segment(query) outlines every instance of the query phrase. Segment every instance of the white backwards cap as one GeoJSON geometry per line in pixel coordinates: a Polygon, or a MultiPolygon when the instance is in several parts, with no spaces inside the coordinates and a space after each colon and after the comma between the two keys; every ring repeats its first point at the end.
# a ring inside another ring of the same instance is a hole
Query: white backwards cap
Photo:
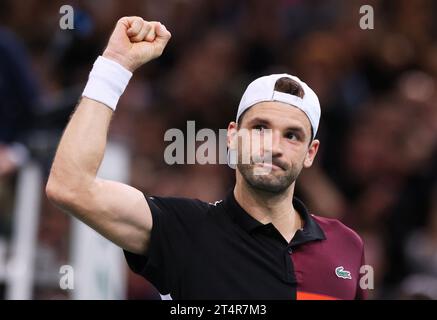
{"type": "Polygon", "coordinates": [[[237,123],[242,113],[254,105],[261,102],[276,101],[288,104],[298,108],[306,114],[309,120],[313,130],[313,138],[315,138],[319,124],[321,113],[320,103],[316,94],[307,84],[296,77],[288,74],[272,74],[272,75],[260,77],[249,84],[242,97],[239,106],[236,121],[237,123]],[[297,82],[302,88],[304,92],[303,98],[274,90],[277,80],[284,77],[289,78],[297,82]]]}

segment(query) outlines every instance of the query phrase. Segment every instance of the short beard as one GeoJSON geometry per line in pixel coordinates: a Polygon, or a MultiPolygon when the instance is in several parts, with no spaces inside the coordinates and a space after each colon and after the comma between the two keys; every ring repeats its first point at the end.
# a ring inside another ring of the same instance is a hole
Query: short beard
{"type": "Polygon", "coordinates": [[[288,165],[284,170],[278,171],[274,173],[273,171],[268,174],[260,175],[255,173],[255,164],[237,164],[237,168],[243,177],[247,184],[251,187],[256,190],[273,194],[280,194],[285,192],[297,179],[300,173],[302,168],[297,168],[293,165],[288,165]]]}

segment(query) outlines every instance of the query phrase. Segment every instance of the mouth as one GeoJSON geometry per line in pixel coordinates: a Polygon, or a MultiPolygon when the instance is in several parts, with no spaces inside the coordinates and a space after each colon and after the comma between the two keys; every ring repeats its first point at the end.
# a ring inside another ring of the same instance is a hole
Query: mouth
{"type": "Polygon", "coordinates": [[[275,170],[283,170],[283,168],[275,164],[271,163],[264,162],[262,163],[257,163],[256,165],[260,167],[274,171],[275,170]]]}

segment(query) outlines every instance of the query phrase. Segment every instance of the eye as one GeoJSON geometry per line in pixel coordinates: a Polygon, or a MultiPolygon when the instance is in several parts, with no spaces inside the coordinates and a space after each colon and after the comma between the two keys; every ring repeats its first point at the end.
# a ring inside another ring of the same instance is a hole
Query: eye
{"type": "Polygon", "coordinates": [[[256,125],[253,127],[253,131],[254,130],[262,132],[266,129],[267,129],[266,126],[262,125],[256,125]]]}
{"type": "Polygon", "coordinates": [[[287,134],[286,132],[285,138],[289,139],[290,140],[297,140],[298,138],[298,136],[293,132],[288,132],[287,134]]]}

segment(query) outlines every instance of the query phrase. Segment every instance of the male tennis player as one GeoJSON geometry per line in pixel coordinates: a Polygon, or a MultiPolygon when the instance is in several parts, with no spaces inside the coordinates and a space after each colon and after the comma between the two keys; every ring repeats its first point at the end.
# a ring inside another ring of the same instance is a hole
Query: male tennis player
{"type": "Polygon", "coordinates": [[[349,299],[364,298],[359,285],[360,268],[363,263],[363,243],[357,234],[336,220],[326,219],[309,214],[302,202],[293,197],[295,182],[301,170],[311,166],[319,146],[319,141],[315,139],[320,117],[320,106],[316,94],[303,82],[296,77],[285,74],[267,76],[257,79],[248,86],[240,102],[236,122],[230,122],[228,129],[228,147],[239,155],[249,152],[237,143],[238,132],[244,129],[259,135],[270,130],[272,142],[269,151],[273,157],[271,163],[251,161],[245,164],[238,162],[236,166],[236,186],[223,200],[212,204],[192,199],[144,196],[142,192],[122,183],[100,179],[96,175],[104,154],[109,124],[119,99],[135,70],[149,61],[161,55],[171,35],[160,22],[148,22],[138,17],[126,17],[119,20],[102,56],[95,62],[81,100],[64,133],[57,151],[46,188],[47,195],[56,205],[75,216],[124,249],[130,267],[153,283],[162,295],[176,299],[349,299]],[[266,169],[267,174],[257,174],[259,169],[266,169]]]}

